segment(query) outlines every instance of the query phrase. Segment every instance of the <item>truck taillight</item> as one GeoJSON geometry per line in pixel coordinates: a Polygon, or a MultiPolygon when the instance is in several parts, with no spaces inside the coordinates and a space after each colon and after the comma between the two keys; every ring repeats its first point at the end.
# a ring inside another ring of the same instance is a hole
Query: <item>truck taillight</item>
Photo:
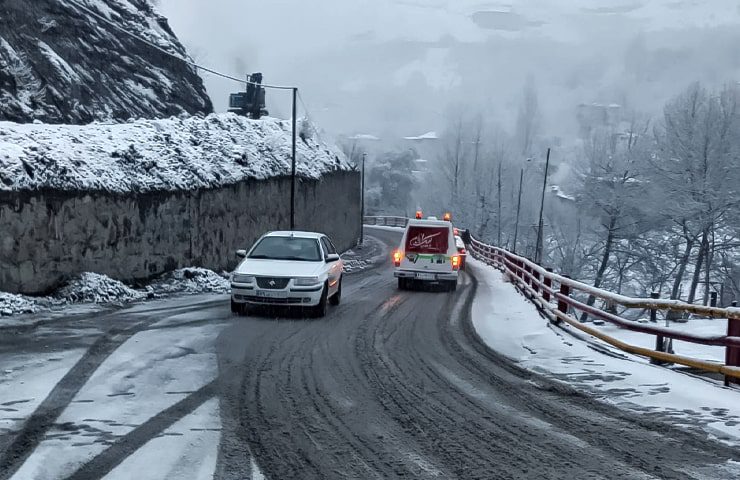
{"type": "Polygon", "coordinates": [[[451,259],[453,270],[458,270],[460,266],[460,256],[458,255],[453,255],[451,258],[451,259]]]}
{"type": "Polygon", "coordinates": [[[393,252],[393,258],[394,264],[397,268],[398,267],[400,266],[403,255],[401,254],[403,253],[398,250],[397,250],[393,252]]]}
{"type": "Polygon", "coordinates": [[[451,221],[451,214],[448,212],[444,214],[443,219],[445,221],[451,221]]]}

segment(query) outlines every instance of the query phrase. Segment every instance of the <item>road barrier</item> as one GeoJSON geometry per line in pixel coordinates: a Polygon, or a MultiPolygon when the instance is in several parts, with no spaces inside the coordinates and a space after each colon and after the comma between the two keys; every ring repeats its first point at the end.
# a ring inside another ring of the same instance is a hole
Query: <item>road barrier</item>
{"type": "Polygon", "coordinates": [[[649,357],[656,363],[673,363],[724,375],[726,385],[731,379],[740,380],[740,309],[735,307],[727,308],[710,307],[691,304],[676,300],[628,297],[594,287],[555,273],[523,257],[516,255],[501,248],[489,245],[472,238],[469,250],[474,257],[506,273],[516,288],[526,296],[553,323],[565,322],[574,327],[627,352],[649,357]],[[615,313],[617,304],[630,309],[642,309],[651,311],[651,318],[655,319],[658,311],[686,312],[708,317],[728,318],[728,334],[721,336],[704,336],[641,323],[621,317],[615,313]],[[656,336],[656,350],[631,345],[583,323],[574,316],[573,311],[579,311],[626,329],[656,336]],[[683,356],[667,352],[663,342],[665,338],[698,344],[722,347],[726,348],[726,363],[722,364],[683,356]],[[575,293],[594,299],[585,303],[574,298],[575,293]],[[593,306],[597,299],[608,305],[606,310],[593,306]]]}
{"type": "Polygon", "coordinates": [[[405,217],[395,216],[366,216],[362,218],[365,225],[380,226],[401,227],[405,227],[409,219],[405,217]]]}
{"type": "MultiPolygon", "coordinates": [[[[624,351],[650,358],[652,363],[662,364],[673,363],[724,375],[726,386],[731,381],[740,384],[740,309],[735,306],[728,308],[690,304],[679,300],[658,299],[656,293],[650,298],[629,297],[591,286],[556,273],[529,260],[501,248],[486,244],[471,237],[468,251],[476,258],[502,271],[510,278],[513,285],[533,303],[553,324],[564,322],[580,330],[624,351]],[[655,325],[644,324],[622,317],[616,313],[616,304],[631,309],[650,310],[651,320],[655,321],[659,311],[689,313],[712,318],[725,318],[729,321],[727,335],[710,336],[693,334],[655,325]],[[656,336],[656,350],[628,344],[578,320],[575,315],[576,310],[624,329],[656,336]],[[680,341],[726,348],[725,364],[687,357],[668,352],[665,342],[666,338],[680,341]],[[601,300],[607,309],[595,307],[596,300],[601,300]],[[578,295],[590,299],[584,302],[573,297],[578,295]]],[[[364,218],[365,225],[405,226],[408,218],[393,216],[369,216],[364,218]]]]}

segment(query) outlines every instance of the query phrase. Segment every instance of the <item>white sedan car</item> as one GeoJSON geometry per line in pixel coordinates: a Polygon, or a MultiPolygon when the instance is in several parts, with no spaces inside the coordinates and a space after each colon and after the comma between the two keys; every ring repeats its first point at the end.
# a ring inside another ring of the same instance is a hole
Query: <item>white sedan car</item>
{"type": "Polygon", "coordinates": [[[310,307],[315,316],[325,316],[327,304],[339,305],[341,297],[343,263],[336,249],[328,237],[320,233],[295,231],[279,231],[269,233],[261,237],[249,251],[241,250],[237,251],[237,256],[244,258],[231,275],[231,310],[235,313],[244,313],[250,305],[274,305],[310,307]]]}

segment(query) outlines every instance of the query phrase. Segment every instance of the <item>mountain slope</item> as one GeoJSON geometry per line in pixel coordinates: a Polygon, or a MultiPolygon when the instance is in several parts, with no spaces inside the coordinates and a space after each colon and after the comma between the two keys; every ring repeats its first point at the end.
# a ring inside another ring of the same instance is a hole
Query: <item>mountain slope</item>
{"type": "Polygon", "coordinates": [[[187,53],[170,28],[165,18],[158,14],[147,0],[3,0],[0,4],[0,120],[23,122],[38,120],[49,123],[87,123],[97,120],[125,120],[138,117],[155,118],[181,114],[210,113],[213,107],[201,80],[194,69],[154,48],[134,39],[79,7],[85,6],[130,32],[144,38],[158,46],[181,57],[186,57],[187,53]]]}

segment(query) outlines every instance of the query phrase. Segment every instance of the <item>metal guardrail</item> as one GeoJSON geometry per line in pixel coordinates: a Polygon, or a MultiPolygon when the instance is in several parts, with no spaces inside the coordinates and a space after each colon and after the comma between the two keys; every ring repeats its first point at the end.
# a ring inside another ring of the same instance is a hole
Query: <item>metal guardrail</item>
{"type": "MultiPolygon", "coordinates": [[[[508,274],[516,288],[526,296],[553,323],[564,322],[624,351],[648,357],[655,363],[673,363],[724,375],[726,386],[731,380],[740,384],[740,309],[735,306],[728,308],[711,307],[691,304],[677,300],[628,297],[582,283],[544,268],[525,258],[472,238],[468,249],[474,257],[508,274]],[[657,326],[648,325],[623,318],[616,314],[582,302],[571,296],[576,292],[599,299],[608,305],[620,305],[627,308],[649,310],[654,321],[658,311],[686,312],[709,317],[728,319],[728,335],[708,336],[698,335],[657,326]],[[581,311],[622,328],[656,336],[656,350],[631,345],[579,321],[570,313],[575,310],[581,311]],[[686,357],[664,351],[664,338],[699,344],[726,348],[725,364],[686,357]]],[[[366,225],[405,227],[409,219],[398,216],[365,216],[362,222],[366,225]]]]}
{"type": "Polygon", "coordinates": [[[380,226],[401,227],[405,227],[407,224],[409,219],[405,217],[395,216],[366,216],[362,218],[365,225],[380,226]]]}
{"type": "Polygon", "coordinates": [[[675,300],[664,300],[653,298],[637,298],[620,295],[579,282],[546,269],[525,258],[491,245],[472,239],[470,251],[473,256],[507,273],[518,290],[524,294],[554,323],[565,322],[574,327],[625,351],[648,357],[657,362],[674,363],[724,375],[726,384],[732,379],[740,380],[740,309],[736,307],[722,308],[695,305],[675,300]],[[720,336],[704,336],[636,322],[577,300],[570,295],[577,291],[603,301],[609,305],[621,305],[628,308],[647,309],[651,311],[651,318],[655,318],[657,311],[688,312],[710,317],[728,319],[728,334],[720,336]],[[699,344],[726,347],[725,364],[690,358],[666,352],[661,348],[653,350],[628,344],[584,324],[569,313],[574,309],[626,329],[656,336],[656,346],[662,347],[664,338],[699,344]]]}

